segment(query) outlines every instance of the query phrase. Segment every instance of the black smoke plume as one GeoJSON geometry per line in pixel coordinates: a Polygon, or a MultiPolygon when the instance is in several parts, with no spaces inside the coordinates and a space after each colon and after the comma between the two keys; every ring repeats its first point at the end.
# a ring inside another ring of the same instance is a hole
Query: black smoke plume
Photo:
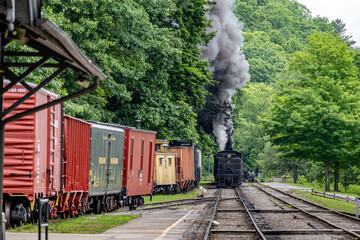
{"type": "Polygon", "coordinates": [[[245,85],[251,76],[248,73],[249,65],[240,49],[242,45],[243,41],[242,31],[241,27],[232,11],[234,0],[211,0],[215,3],[209,13],[208,17],[212,19],[212,28],[207,31],[212,32],[216,31],[216,35],[207,46],[203,48],[203,54],[202,59],[209,61],[211,69],[214,75],[214,79],[218,82],[216,86],[209,87],[208,90],[211,94],[207,99],[204,109],[199,112],[198,122],[204,128],[207,133],[214,135],[221,150],[224,150],[225,147],[232,146],[232,136],[234,132],[232,119],[233,111],[233,107],[231,103],[231,97],[235,94],[235,90],[245,85]]]}

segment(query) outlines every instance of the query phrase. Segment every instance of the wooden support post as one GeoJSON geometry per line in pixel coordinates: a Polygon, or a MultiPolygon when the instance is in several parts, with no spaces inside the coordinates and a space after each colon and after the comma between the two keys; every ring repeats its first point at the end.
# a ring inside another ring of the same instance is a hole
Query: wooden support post
{"type": "Polygon", "coordinates": [[[358,214],[359,200],[356,196],[355,198],[355,215],[358,219],[358,214]]]}

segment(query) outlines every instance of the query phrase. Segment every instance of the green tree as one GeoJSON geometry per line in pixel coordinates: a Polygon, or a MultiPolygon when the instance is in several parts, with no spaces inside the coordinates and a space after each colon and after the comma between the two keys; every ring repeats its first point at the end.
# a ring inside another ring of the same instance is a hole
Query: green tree
{"type": "Polygon", "coordinates": [[[287,59],[286,61],[285,53],[284,49],[279,45],[271,42],[269,36],[265,32],[257,31],[252,32],[244,34],[246,40],[247,38],[248,40],[247,44],[244,44],[243,50],[247,58],[250,65],[250,72],[252,82],[257,82],[270,83],[275,81],[276,74],[281,72],[285,68],[287,59]]]}
{"type": "Polygon", "coordinates": [[[274,93],[274,89],[269,85],[262,83],[247,83],[246,87],[240,90],[233,100],[236,106],[234,113],[234,124],[235,132],[233,136],[234,142],[234,149],[242,153],[243,155],[244,165],[249,169],[258,168],[258,162],[260,159],[259,155],[263,152],[266,144],[269,140],[261,125],[262,117],[269,112],[272,105],[272,97],[274,93]]]}
{"type": "Polygon", "coordinates": [[[236,0],[234,8],[234,12],[237,17],[244,25],[244,36],[245,40],[243,50],[250,65],[250,72],[253,82],[265,82],[267,83],[274,82],[277,74],[285,69],[288,58],[287,54],[291,54],[297,51],[303,51],[305,44],[305,39],[310,35],[316,31],[337,34],[342,34],[344,29],[333,21],[331,24],[327,18],[317,17],[312,17],[309,10],[303,5],[296,1],[286,0],[269,0],[265,1],[249,0],[236,0]]]}
{"type": "MultiPolygon", "coordinates": [[[[357,70],[353,58],[353,52],[348,50],[346,44],[342,42],[340,38],[330,34],[315,33],[307,38],[307,44],[304,52],[296,52],[289,65],[289,71],[295,72],[293,79],[280,83],[280,89],[275,98],[275,104],[271,115],[265,122],[266,129],[275,144],[279,145],[283,156],[292,159],[306,159],[316,162],[321,161],[325,166],[325,188],[329,191],[329,165],[334,163],[337,168],[359,156],[360,130],[359,116],[360,86],[357,77],[357,70]]],[[[336,190],[338,182],[335,177],[335,186],[336,190]]]]}
{"type": "Polygon", "coordinates": [[[355,44],[357,42],[353,40],[352,41],[352,36],[346,34],[347,28],[346,30],[345,23],[340,19],[336,19],[330,23],[333,25],[334,32],[338,34],[343,40],[346,43],[350,46],[355,44]]]}

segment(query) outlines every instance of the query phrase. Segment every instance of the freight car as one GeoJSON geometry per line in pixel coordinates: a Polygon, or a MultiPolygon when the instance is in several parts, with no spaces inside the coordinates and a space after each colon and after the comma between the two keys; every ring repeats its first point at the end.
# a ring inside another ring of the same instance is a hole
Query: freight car
{"type": "MultiPolygon", "coordinates": [[[[61,190],[61,122],[62,118],[61,105],[57,105],[48,109],[36,113],[7,124],[5,128],[4,171],[4,180],[3,185],[4,191],[4,205],[5,215],[7,222],[7,228],[11,223],[18,223],[26,221],[33,217],[37,213],[33,210],[36,209],[37,200],[43,198],[49,198],[52,205],[54,205],[61,190]]],[[[58,95],[42,89],[16,108],[11,114],[19,113],[48,102],[53,99],[57,99],[58,95]]],[[[18,84],[11,88],[4,95],[4,109],[5,109],[29,92],[24,86],[18,84]]],[[[55,209],[52,207],[51,216],[56,216],[55,209]]],[[[27,83],[31,86],[34,87],[32,83],[27,83]]]]}
{"type": "Polygon", "coordinates": [[[193,188],[200,182],[201,174],[201,152],[197,151],[195,146],[188,141],[180,140],[174,140],[170,141],[170,145],[168,149],[169,152],[176,153],[175,164],[176,179],[177,185],[177,189],[181,191],[187,191],[193,188]]]}
{"type": "Polygon", "coordinates": [[[138,123],[137,128],[129,127],[123,127],[125,131],[125,137],[124,170],[123,186],[127,187],[126,188],[127,204],[131,210],[136,208],[136,207],[144,204],[143,195],[151,195],[153,191],[153,181],[155,149],[156,133],[157,132],[140,129],[138,123]]]}
{"type": "Polygon", "coordinates": [[[158,193],[162,192],[164,194],[169,194],[173,192],[177,192],[177,187],[175,173],[175,161],[177,153],[172,152],[168,152],[169,141],[165,140],[156,140],[155,151],[154,179],[154,193],[158,193]]]}
{"type": "Polygon", "coordinates": [[[124,142],[125,132],[123,129],[92,123],[91,126],[91,137],[90,158],[89,183],[89,204],[94,211],[97,213],[104,211],[113,211],[117,206],[121,206],[123,203],[124,190],[122,184],[123,172],[122,174],[124,157],[124,142]]]}
{"type": "MultiPolygon", "coordinates": [[[[109,126],[114,128],[123,129],[125,132],[124,155],[122,183],[123,189],[123,193],[126,197],[126,201],[125,204],[129,206],[130,210],[136,209],[136,207],[144,204],[143,195],[151,195],[153,191],[153,182],[155,149],[156,133],[157,132],[140,129],[138,122],[137,128],[110,123],[97,123],[104,126],[109,126]]],[[[88,121],[95,124],[96,122],[88,121]]]]}
{"type": "Polygon", "coordinates": [[[218,187],[236,187],[241,185],[242,179],[242,154],[236,151],[233,151],[231,145],[228,140],[227,146],[224,151],[217,153],[214,158],[214,175],[216,183],[218,187]]]}
{"type": "Polygon", "coordinates": [[[90,210],[90,207],[88,203],[89,183],[89,166],[91,138],[91,124],[73,117],[65,115],[63,118],[63,134],[62,171],[61,178],[62,194],[60,194],[58,204],[56,207],[57,214],[64,218],[84,213],[90,210]]]}

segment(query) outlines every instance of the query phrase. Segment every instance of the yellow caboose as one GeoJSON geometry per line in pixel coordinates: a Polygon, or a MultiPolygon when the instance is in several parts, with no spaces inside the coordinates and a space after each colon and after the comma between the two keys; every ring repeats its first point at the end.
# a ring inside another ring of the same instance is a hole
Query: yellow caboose
{"type": "Polygon", "coordinates": [[[154,193],[158,193],[162,192],[165,194],[169,194],[176,191],[177,189],[176,185],[175,164],[176,153],[168,152],[169,141],[165,140],[156,140],[155,151],[154,177],[154,193]]]}

